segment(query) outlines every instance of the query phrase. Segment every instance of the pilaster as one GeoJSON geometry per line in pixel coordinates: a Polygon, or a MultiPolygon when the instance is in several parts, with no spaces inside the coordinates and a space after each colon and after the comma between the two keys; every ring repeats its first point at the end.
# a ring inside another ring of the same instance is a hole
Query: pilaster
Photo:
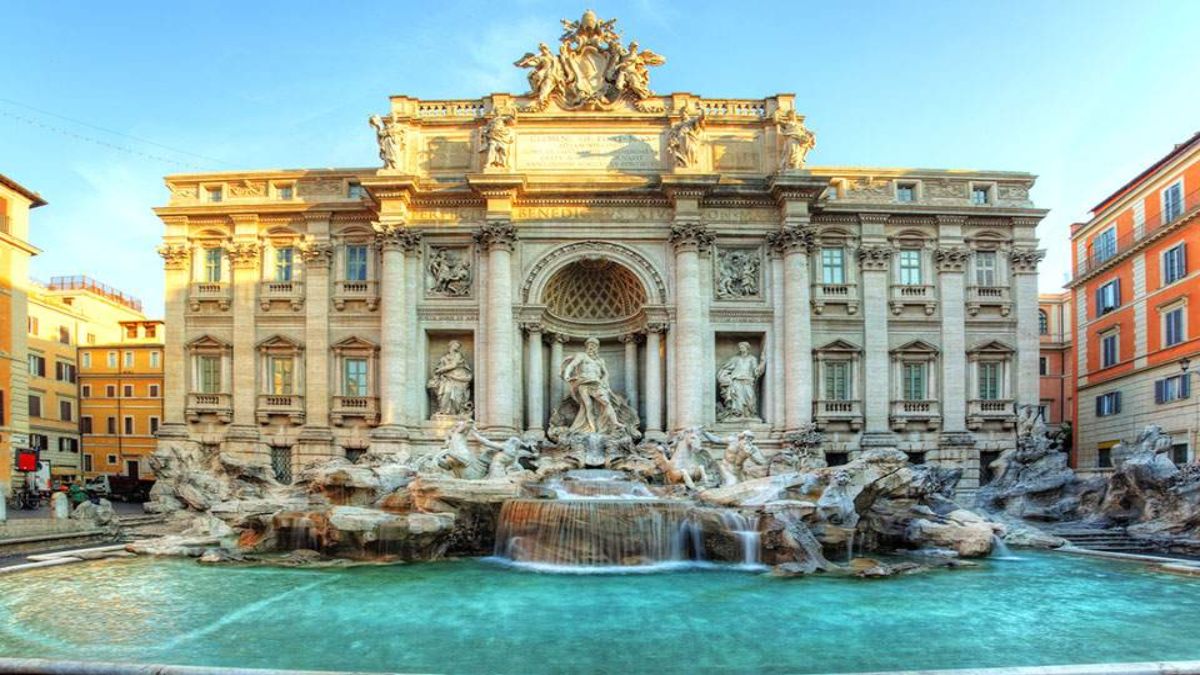
{"type": "Polygon", "coordinates": [[[299,246],[300,256],[304,264],[305,290],[305,427],[301,432],[301,454],[309,457],[332,452],[329,413],[330,396],[337,394],[333,389],[329,370],[330,356],[329,323],[330,289],[330,270],[335,250],[329,239],[329,212],[306,213],[308,235],[299,246]]]}
{"type": "Polygon", "coordinates": [[[888,337],[888,277],[894,249],[885,243],[867,243],[871,241],[883,242],[883,227],[889,217],[885,214],[862,214],[863,243],[858,251],[862,287],[864,328],[864,372],[860,380],[863,392],[865,425],[861,443],[865,447],[894,447],[895,440],[890,430],[889,420],[891,391],[888,337]]]}
{"type": "MultiPolygon", "coordinates": [[[[185,421],[187,360],[185,352],[185,332],[187,296],[190,278],[191,246],[184,240],[165,242],[157,248],[163,258],[165,275],[164,350],[163,389],[164,423],[160,429],[177,435],[186,433],[185,421]]],[[[187,217],[172,217],[173,224],[186,228],[187,217]]]]}
{"type": "Polygon", "coordinates": [[[1010,253],[1010,266],[1013,276],[1017,330],[1017,380],[1016,399],[1018,405],[1036,405],[1040,404],[1038,360],[1040,353],[1038,322],[1038,287],[1037,270],[1039,262],[1045,257],[1045,250],[1020,247],[1015,247],[1010,253]]]}

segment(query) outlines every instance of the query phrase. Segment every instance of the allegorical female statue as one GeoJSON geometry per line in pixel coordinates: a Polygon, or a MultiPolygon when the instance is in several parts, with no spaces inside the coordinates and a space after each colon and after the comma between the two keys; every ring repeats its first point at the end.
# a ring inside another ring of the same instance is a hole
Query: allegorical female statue
{"type": "Polygon", "coordinates": [[[580,407],[570,428],[572,432],[610,434],[626,431],[624,425],[619,421],[613,401],[606,364],[599,354],[599,340],[590,337],[585,343],[585,351],[577,353],[565,361],[562,367],[561,376],[568,386],[571,397],[580,407]]]}
{"type": "Polygon", "coordinates": [[[370,117],[370,124],[375,129],[379,151],[379,155],[385,169],[394,169],[398,168],[404,144],[403,131],[392,121],[385,120],[376,114],[370,117]]]}
{"type": "Polygon", "coordinates": [[[499,115],[494,118],[480,131],[481,151],[485,156],[484,168],[510,168],[510,151],[515,138],[515,133],[510,125],[514,122],[509,115],[499,115]]]}
{"type": "Polygon", "coordinates": [[[461,342],[452,339],[448,346],[448,351],[438,360],[427,386],[434,395],[437,402],[436,414],[451,416],[466,416],[471,414],[473,408],[470,393],[470,387],[473,377],[471,368],[463,352],[461,342]]]}
{"type": "Polygon", "coordinates": [[[798,170],[803,168],[808,152],[815,147],[815,135],[804,126],[803,121],[799,118],[794,110],[789,110],[787,114],[779,116],[777,120],[779,135],[783,138],[784,143],[780,158],[780,171],[798,170]]]}
{"type": "Polygon", "coordinates": [[[758,417],[756,387],[757,380],[763,375],[765,368],[765,358],[762,362],[750,353],[750,343],[742,341],[737,344],[738,353],[728,359],[719,370],[717,377],[723,405],[718,417],[723,421],[729,420],[754,419],[758,417]]]}

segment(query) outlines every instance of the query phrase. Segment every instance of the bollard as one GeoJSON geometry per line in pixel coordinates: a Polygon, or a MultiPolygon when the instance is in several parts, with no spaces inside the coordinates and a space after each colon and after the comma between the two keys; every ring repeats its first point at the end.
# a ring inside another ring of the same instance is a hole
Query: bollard
{"type": "Polygon", "coordinates": [[[51,503],[54,520],[65,520],[69,518],[70,514],[70,504],[67,494],[63,492],[55,492],[51,497],[51,503]]]}

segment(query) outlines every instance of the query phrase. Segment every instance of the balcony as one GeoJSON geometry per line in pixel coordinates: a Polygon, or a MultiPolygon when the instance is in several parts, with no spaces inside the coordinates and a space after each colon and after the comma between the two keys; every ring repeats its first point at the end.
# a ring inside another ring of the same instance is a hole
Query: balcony
{"type": "Polygon", "coordinates": [[[863,418],[861,406],[861,402],[856,400],[819,400],[814,402],[814,420],[817,424],[819,429],[823,430],[831,424],[847,425],[851,431],[859,431],[863,425],[863,418]]]}
{"type": "Polygon", "coordinates": [[[969,316],[977,316],[982,307],[998,307],[1002,317],[1010,314],[1012,305],[1007,287],[995,286],[968,286],[966,296],[966,308],[969,316]]]}
{"type": "Polygon", "coordinates": [[[900,400],[892,402],[891,416],[890,420],[892,430],[899,432],[907,430],[909,426],[915,424],[919,425],[923,424],[927,430],[936,430],[940,424],[940,409],[939,402],[935,400],[900,400]]]}
{"type": "Polygon", "coordinates": [[[331,414],[331,423],[335,426],[344,426],[347,419],[362,418],[367,425],[378,425],[380,416],[378,398],[371,396],[334,396],[331,414]]]}
{"type": "Polygon", "coordinates": [[[187,397],[186,415],[189,422],[194,423],[201,421],[201,416],[208,415],[215,416],[220,423],[230,423],[232,419],[232,410],[231,395],[223,393],[189,393],[187,397]]]}
{"type": "Polygon", "coordinates": [[[891,286],[891,296],[890,305],[893,315],[901,315],[905,306],[912,305],[921,306],[926,315],[932,315],[937,308],[935,288],[931,285],[909,285],[900,284],[891,286]]]}
{"type": "Polygon", "coordinates": [[[1190,220],[1200,213],[1200,188],[1183,195],[1183,210],[1176,214],[1159,214],[1147,219],[1140,225],[1135,224],[1134,229],[1118,236],[1112,246],[1095,248],[1096,239],[1092,241],[1083,257],[1076,262],[1075,277],[1070,283],[1075,283],[1104,267],[1109,262],[1121,258],[1128,252],[1151,240],[1155,239],[1173,229],[1174,225],[1190,220]]]}
{"type": "Polygon", "coordinates": [[[269,311],[273,302],[287,302],[293,311],[298,311],[303,307],[304,297],[304,285],[302,281],[292,281],[268,281],[260,282],[259,289],[259,298],[260,308],[264,311],[269,311]]]}
{"type": "Polygon", "coordinates": [[[369,311],[375,311],[378,306],[377,282],[372,280],[366,281],[347,281],[343,280],[336,282],[333,300],[335,308],[339,311],[344,310],[348,302],[363,302],[369,311]]]}
{"type": "Polygon", "coordinates": [[[987,423],[999,423],[1006,430],[1014,429],[1015,421],[1014,402],[1010,399],[994,399],[990,400],[968,400],[968,409],[967,426],[969,430],[975,431],[980,429],[987,423]]]}
{"type": "Polygon", "coordinates": [[[272,416],[287,416],[291,424],[299,425],[304,423],[304,405],[303,396],[292,394],[260,394],[257,398],[256,419],[259,424],[267,424],[272,416]]]}
{"type": "Polygon", "coordinates": [[[189,306],[192,312],[200,311],[202,303],[216,303],[221,311],[227,311],[231,303],[231,291],[230,284],[222,282],[193,282],[189,290],[189,306]]]}
{"type": "Polygon", "coordinates": [[[812,298],[811,302],[814,314],[821,315],[826,305],[846,305],[848,314],[856,314],[860,306],[856,284],[836,284],[816,283],[812,289],[812,298]]]}

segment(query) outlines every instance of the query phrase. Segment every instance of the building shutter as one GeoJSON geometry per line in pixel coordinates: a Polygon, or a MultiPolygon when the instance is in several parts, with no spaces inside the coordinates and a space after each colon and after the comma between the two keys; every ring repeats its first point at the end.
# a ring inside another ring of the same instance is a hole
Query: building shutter
{"type": "Polygon", "coordinates": [[[1191,373],[1186,373],[1186,372],[1181,375],[1180,382],[1180,398],[1186,398],[1190,397],[1190,383],[1191,373]]]}
{"type": "Polygon", "coordinates": [[[1095,294],[1095,315],[1098,316],[1104,312],[1103,295],[1103,285],[1102,287],[1097,288],[1095,294]]]}
{"type": "Polygon", "coordinates": [[[1164,402],[1165,398],[1164,390],[1166,384],[1166,380],[1157,380],[1154,382],[1155,394],[1155,400],[1156,404],[1160,404],[1164,402]]]}
{"type": "Polygon", "coordinates": [[[1114,400],[1113,413],[1118,415],[1121,411],[1121,402],[1122,396],[1120,391],[1118,391],[1113,393],[1114,400]]]}
{"type": "Polygon", "coordinates": [[[1118,279],[1114,285],[1114,307],[1120,307],[1122,303],[1121,292],[1121,284],[1118,279]]]}
{"type": "Polygon", "coordinates": [[[1095,399],[1095,415],[1098,417],[1102,416],[1102,406],[1103,396],[1097,396],[1095,399]]]}

